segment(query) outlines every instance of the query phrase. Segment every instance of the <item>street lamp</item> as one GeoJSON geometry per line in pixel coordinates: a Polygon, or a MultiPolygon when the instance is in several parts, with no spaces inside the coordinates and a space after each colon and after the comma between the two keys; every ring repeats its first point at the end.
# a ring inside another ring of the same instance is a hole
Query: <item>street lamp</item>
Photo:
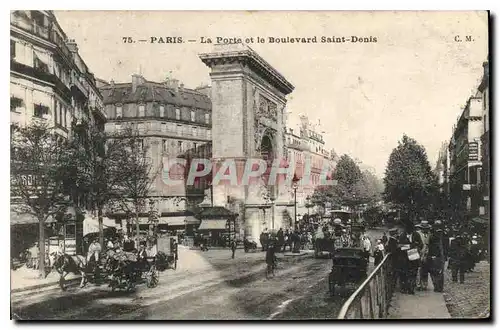
{"type": "Polygon", "coordinates": [[[271,205],[272,219],[272,230],[276,229],[274,227],[275,218],[275,214],[274,210],[275,212],[274,206],[275,198],[276,197],[272,196],[270,198],[271,205]]]}
{"type": "Polygon", "coordinates": [[[297,227],[297,191],[299,178],[295,175],[294,176],[292,180],[292,187],[294,191],[294,223],[295,229],[299,229],[297,227]]]}

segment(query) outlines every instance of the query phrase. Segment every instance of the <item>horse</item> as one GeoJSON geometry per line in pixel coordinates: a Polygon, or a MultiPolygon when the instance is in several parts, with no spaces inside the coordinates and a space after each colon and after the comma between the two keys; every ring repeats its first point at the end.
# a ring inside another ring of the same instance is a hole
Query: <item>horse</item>
{"type": "Polygon", "coordinates": [[[59,284],[62,290],[65,290],[64,283],[65,278],[70,272],[76,275],[80,274],[82,278],[80,284],[80,288],[84,287],[88,281],[86,272],[92,264],[94,272],[98,266],[95,262],[88,263],[85,257],[81,255],[77,255],[71,256],[67,254],[56,254],[53,267],[60,275],[59,284]]]}

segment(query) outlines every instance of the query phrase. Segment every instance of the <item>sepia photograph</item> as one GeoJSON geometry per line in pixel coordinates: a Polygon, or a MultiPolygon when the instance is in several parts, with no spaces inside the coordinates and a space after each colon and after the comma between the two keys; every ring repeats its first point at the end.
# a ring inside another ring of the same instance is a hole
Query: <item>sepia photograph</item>
{"type": "Polygon", "coordinates": [[[154,11],[10,10],[10,320],[223,320],[338,320],[491,319],[490,140],[490,11],[154,11]]]}

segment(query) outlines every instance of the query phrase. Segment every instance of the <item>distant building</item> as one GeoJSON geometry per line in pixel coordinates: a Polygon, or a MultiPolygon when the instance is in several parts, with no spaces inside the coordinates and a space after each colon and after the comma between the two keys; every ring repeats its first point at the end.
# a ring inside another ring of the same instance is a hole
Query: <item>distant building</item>
{"type": "MultiPolygon", "coordinates": [[[[198,90],[185,88],[183,84],[174,79],[163,82],[154,82],[148,81],[140,75],[134,74],[130,82],[118,83],[100,80],[99,87],[104,99],[105,109],[108,119],[106,126],[106,132],[112,133],[121,131],[128,127],[139,134],[152,162],[154,171],[154,184],[148,196],[155,201],[156,207],[161,216],[159,224],[167,224],[170,229],[179,229],[199,223],[188,210],[202,201],[208,186],[207,179],[196,181],[194,186],[187,187],[182,185],[174,186],[167,186],[163,181],[163,161],[167,158],[173,158],[194,156],[211,159],[212,155],[211,148],[211,114],[210,88],[205,86],[198,90]]],[[[148,227],[148,214],[141,214],[141,223],[143,227],[148,227]]],[[[125,214],[109,215],[125,219],[125,214]]]]}
{"type": "Polygon", "coordinates": [[[478,92],[477,96],[482,99],[482,110],[483,134],[481,137],[481,157],[482,161],[481,188],[483,202],[482,204],[483,208],[479,213],[489,219],[490,215],[490,138],[490,133],[489,126],[490,128],[489,117],[490,109],[489,96],[490,98],[489,89],[489,63],[485,62],[483,65],[484,73],[480,84],[478,88],[478,92]]]}
{"type": "Polygon", "coordinates": [[[287,149],[287,160],[295,160],[296,173],[300,178],[304,174],[306,162],[309,162],[311,172],[309,184],[298,188],[297,195],[298,213],[305,215],[308,211],[312,212],[312,209],[308,210],[306,205],[307,197],[311,197],[315,190],[321,183],[321,175],[325,165],[330,175],[335,167],[338,156],[333,151],[331,152],[326,149],[322,133],[318,132],[316,128],[312,125],[307,116],[302,115],[300,118],[301,121],[298,129],[287,128],[285,136],[287,149]]]}
{"type": "Polygon", "coordinates": [[[481,138],[484,129],[483,124],[483,98],[476,96],[469,97],[454,129],[452,137],[449,145],[450,161],[450,197],[455,213],[454,217],[457,219],[469,218],[479,214],[480,206],[482,206],[482,199],[480,191],[482,165],[481,148],[481,138]]]}

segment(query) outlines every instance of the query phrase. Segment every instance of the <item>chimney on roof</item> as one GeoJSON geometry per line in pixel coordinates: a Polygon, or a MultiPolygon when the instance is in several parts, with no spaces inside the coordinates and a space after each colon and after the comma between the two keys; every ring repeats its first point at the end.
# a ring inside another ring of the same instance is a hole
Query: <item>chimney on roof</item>
{"type": "Polygon", "coordinates": [[[486,61],[482,63],[484,64],[483,65],[484,75],[486,78],[487,80],[489,77],[489,63],[490,62],[486,61]]]}
{"type": "Polygon", "coordinates": [[[137,74],[133,74],[132,77],[132,91],[133,93],[136,91],[137,87],[143,84],[144,84],[145,80],[142,76],[137,74]]]}
{"type": "Polygon", "coordinates": [[[67,46],[69,50],[73,53],[78,53],[78,47],[76,41],[73,39],[68,39],[66,43],[67,46]]]}

